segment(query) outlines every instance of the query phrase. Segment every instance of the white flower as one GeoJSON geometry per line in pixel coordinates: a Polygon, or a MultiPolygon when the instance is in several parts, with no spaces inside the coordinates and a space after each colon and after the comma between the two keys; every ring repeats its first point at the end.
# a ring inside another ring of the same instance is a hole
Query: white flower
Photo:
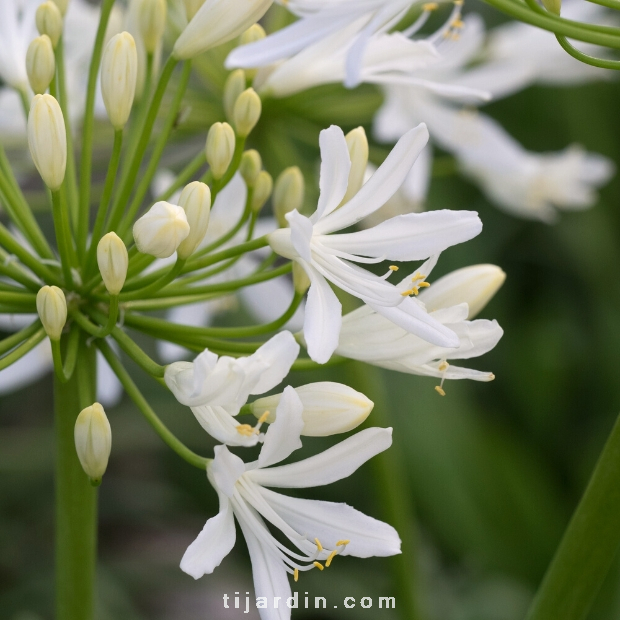
{"type": "Polygon", "coordinates": [[[1,0],[0,5],[0,79],[16,89],[28,93],[29,85],[26,70],[26,54],[30,41],[38,35],[35,26],[35,14],[40,0],[1,0]]]}
{"type": "Polygon", "coordinates": [[[290,332],[285,331],[274,336],[250,356],[235,359],[227,356],[219,357],[207,349],[192,362],[176,362],[167,366],[164,377],[166,384],[180,403],[189,406],[203,428],[217,440],[230,445],[252,446],[262,439],[258,432],[260,425],[255,429],[247,425],[239,424],[235,417],[247,400],[250,394],[263,394],[280,383],[288,373],[299,352],[299,346],[290,332]]]}
{"type": "Polygon", "coordinates": [[[369,230],[335,235],[330,233],[350,227],[378,209],[397,191],[428,139],[427,127],[422,124],[404,135],[377,171],[346,204],[338,208],[347,190],[351,162],[345,138],[340,128],[334,126],[321,132],[320,140],[321,152],[320,195],[316,211],[309,219],[294,210],[286,216],[291,227],[269,234],[269,243],[275,252],[300,264],[306,272],[311,282],[306,308],[304,335],[310,357],[320,363],[327,362],[337,345],[341,321],[341,305],[327,280],[358,298],[405,329],[439,346],[457,346],[456,335],[430,317],[418,304],[382,278],[351,263],[376,263],[386,259],[406,261],[424,259],[452,245],[471,239],[481,231],[482,226],[476,212],[443,210],[420,214],[408,214],[393,218],[369,230]]]}
{"type": "Polygon", "coordinates": [[[285,603],[291,592],[288,575],[298,579],[300,573],[314,568],[327,569],[337,555],[349,555],[357,557],[388,556],[400,553],[400,539],[393,527],[361,513],[346,504],[290,497],[273,491],[268,487],[301,488],[326,485],[349,476],[365,462],[391,445],[391,429],[372,428],[362,431],[320,454],[289,465],[269,467],[283,460],[300,446],[301,404],[292,388],[287,388],[278,409],[277,421],[269,428],[258,461],[246,464],[224,446],[215,447],[215,459],[207,468],[208,479],[218,493],[220,503],[219,514],[209,519],[195,541],[188,547],[181,562],[181,569],[197,579],[212,572],[232,549],[236,539],[234,519],[238,521],[251,557],[256,597],[267,606],[259,610],[261,620],[289,620],[291,612],[285,603]],[[280,531],[288,545],[275,538],[268,528],[267,523],[280,531]],[[273,607],[274,596],[281,596],[278,608],[273,607]]]}
{"type": "MultiPolygon", "coordinates": [[[[422,289],[418,298],[432,317],[455,332],[459,339],[458,346],[450,348],[437,347],[398,327],[366,306],[357,309],[344,317],[337,354],[389,369],[412,374],[437,377],[442,380],[449,379],[469,379],[488,382],[494,378],[494,374],[451,365],[447,360],[468,359],[482,355],[492,349],[503,335],[503,331],[496,321],[482,320],[470,321],[493,296],[505,279],[505,273],[494,265],[478,265],[457,270],[440,279],[429,287],[423,288],[438,257],[433,257],[399,284],[399,288],[404,289],[414,285],[422,289]]],[[[438,386],[438,391],[443,394],[442,386],[438,386]]]]}

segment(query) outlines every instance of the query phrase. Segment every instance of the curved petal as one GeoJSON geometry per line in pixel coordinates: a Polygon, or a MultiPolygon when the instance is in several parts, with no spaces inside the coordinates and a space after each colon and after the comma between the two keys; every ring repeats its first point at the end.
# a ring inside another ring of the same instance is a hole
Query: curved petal
{"type": "Polygon", "coordinates": [[[260,437],[257,433],[247,434],[239,432],[240,424],[238,420],[222,406],[212,405],[202,405],[190,408],[203,429],[210,435],[222,443],[233,446],[239,446],[250,447],[255,445],[260,441],[260,437]]]}
{"type": "Polygon", "coordinates": [[[233,497],[236,482],[245,473],[245,464],[239,457],[231,453],[226,446],[217,446],[214,448],[215,458],[211,463],[208,470],[209,479],[215,488],[227,497],[233,497]]]}
{"type": "Polygon", "coordinates": [[[310,219],[300,214],[296,209],[286,214],[286,219],[289,223],[291,233],[291,242],[294,249],[300,257],[309,262],[311,261],[311,243],[313,235],[313,227],[310,219]]]}
{"type": "Polygon", "coordinates": [[[325,451],[312,457],[292,464],[265,469],[256,469],[246,472],[246,476],[256,483],[265,486],[287,488],[303,488],[326,485],[349,476],[368,460],[377,454],[389,448],[392,442],[392,428],[370,428],[359,432],[325,451]]]}
{"type": "Polygon", "coordinates": [[[287,331],[283,331],[274,336],[257,350],[251,357],[259,360],[266,366],[257,382],[249,392],[251,394],[261,394],[270,390],[280,383],[286,376],[299,353],[300,347],[291,333],[287,331]]]}

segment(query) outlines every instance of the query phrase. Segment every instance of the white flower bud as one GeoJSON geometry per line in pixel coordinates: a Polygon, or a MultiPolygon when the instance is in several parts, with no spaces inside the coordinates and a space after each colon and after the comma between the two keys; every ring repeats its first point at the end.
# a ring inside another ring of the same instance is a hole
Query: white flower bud
{"type": "Polygon", "coordinates": [[[37,29],[40,35],[46,34],[50,39],[55,49],[63,32],[63,20],[62,15],[57,5],[50,0],[40,4],[36,11],[35,20],[37,29]]]}
{"type": "Polygon", "coordinates": [[[84,471],[94,485],[98,485],[107,468],[109,457],[111,452],[112,436],[110,424],[102,406],[97,402],[82,410],[76,420],[74,431],[74,437],[77,455],[84,471]]]}
{"type": "Polygon", "coordinates": [[[42,94],[46,91],[55,75],[55,60],[54,51],[51,39],[48,35],[44,34],[32,40],[28,48],[26,56],[26,69],[30,85],[35,94],[42,94]]]}
{"type": "Polygon", "coordinates": [[[235,133],[231,126],[227,123],[216,122],[210,127],[206,142],[206,159],[211,169],[214,179],[219,179],[224,175],[233,158],[235,147],[235,133]]]}
{"type": "Polygon", "coordinates": [[[48,336],[52,340],[59,340],[66,322],[67,314],[67,308],[65,296],[62,290],[55,286],[49,286],[45,285],[37,292],[36,303],[37,311],[42,324],[48,336]]]}
{"type": "Polygon", "coordinates": [[[123,128],[129,117],[135,96],[138,68],[138,59],[135,41],[131,34],[127,32],[123,32],[112,37],[105,48],[102,58],[101,69],[101,91],[108,116],[114,128],[118,130],[123,128]]]}
{"type": "Polygon", "coordinates": [[[166,13],[167,11],[166,0],[139,0],[138,17],[138,23],[140,34],[143,40],[144,46],[147,53],[153,54],[157,49],[163,36],[166,20],[166,13]]]}
{"type": "Polygon", "coordinates": [[[347,190],[341,204],[348,202],[361,188],[363,184],[368,162],[369,152],[367,137],[362,126],[348,132],[345,137],[351,162],[351,166],[348,181],[347,190]]]}
{"type": "Polygon", "coordinates": [[[542,0],[543,6],[550,12],[554,14],[559,16],[561,12],[561,0],[542,0]]]}
{"type": "Polygon", "coordinates": [[[204,3],[205,0],[182,0],[185,8],[186,15],[188,22],[192,20],[194,16],[198,11],[204,3]]]}
{"type": "Polygon", "coordinates": [[[251,208],[253,212],[258,213],[262,208],[271,194],[273,187],[273,181],[271,175],[265,171],[261,171],[257,176],[255,181],[251,203],[251,208]]]}
{"type": "Polygon", "coordinates": [[[69,0],[53,0],[54,4],[55,3],[63,17],[66,13],[68,8],[69,2],[69,0]]]}
{"type": "Polygon", "coordinates": [[[126,278],[128,267],[128,253],[125,245],[118,235],[113,232],[109,232],[100,239],[97,248],[97,261],[103,281],[110,295],[118,295],[122,289],[126,278]]]}
{"type": "Polygon", "coordinates": [[[256,23],[251,26],[241,34],[239,41],[239,45],[244,45],[252,43],[260,40],[266,38],[266,33],[264,29],[260,24],[256,23]]]}
{"type": "Polygon", "coordinates": [[[423,290],[418,297],[425,305],[428,312],[464,303],[468,303],[469,308],[468,319],[472,319],[482,310],[500,288],[505,280],[506,274],[501,268],[490,264],[482,264],[462,268],[450,273],[433,283],[430,287],[423,290]]]}
{"type": "Polygon", "coordinates": [[[205,51],[235,38],[260,19],[271,5],[274,0],[206,0],[177,39],[172,54],[176,59],[182,60],[191,58],[205,51]]]}
{"type": "Polygon", "coordinates": [[[160,258],[167,258],[174,253],[182,241],[188,237],[190,229],[185,212],[181,207],[164,201],[160,201],[154,204],[148,212],[135,222],[133,229],[133,234],[136,245],[140,252],[160,258]]]}
{"type": "Polygon", "coordinates": [[[64,179],[67,154],[66,133],[64,120],[61,109],[55,98],[48,94],[38,94],[32,99],[28,120],[28,142],[31,155],[36,167],[45,183],[50,190],[54,191],[59,189],[64,179]]]}
{"type": "Polygon", "coordinates": [[[295,165],[284,170],[278,177],[276,181],[273,196],[273,211],[279,226],[283,228],[287,227],[288,223],[285,218],[286,214],[294,210],[300,210],[303,204],[304,196],[304,179],[300,169],[295,165]]]}
{"type": "Polygon", "coordinates": [[[188,258],[196,249],[200,245],[207,231],[210,216],[211,194],[209,187],[205,184],[196,180],[184,187],[179,199],[179,205],[185,212],[190,229],[190,232],[186,239],[182,241],[177,250],[177,256],[182,259],[188,258]]]}
{"type": "Polygon", "coordinates": [[[246,88],[246,77],[245,73],[242,69],[238,69],[229,74],[224,87],[223,98],[223,104],[226,117],[232,123],[234,119],[234,106],[238,98],[246,88]]]}
{"type": "Polygon", "coordinates": [[[238,97],[234,105],[233,112],[234,123],[237,134],[241,137],[247,137],[255,126],[260,118],[262,107],[261,101],[259,96],[252,88],[248,88],[238,97]]]}
{"type": "Polygon", "coordinates": [[[239,172],[248,187],[254,187],[258,176],[262,169],[262,160],[260,154],[255,149],[251,149],[244,152],[240,161],[239,172]]]}
{"type": "MultiPolygon", "coordinates": [[[[301,435],[310,436],[328,436],[349,431],[358,426],[367,418],[374,405],[366,396],[345,385],[332,382],[317,382],[294,388],[303,405],[303,415],[304,427],[301,435]]],[[[252,413],[259,419],[266,410],[270,412],[267,422],[272,423],[276,418],[275,412],[282,394],[277,394],[259,399],[250,405],[252,413]]]]}
{"type": "Polygon", "coordinates": [[[292,270],[293,281],[294,289],[297,294],[302,295],[309,289],[311,283],[309,278],[306,272],[303,268],[297,261],[293,261],[292,270]]]}

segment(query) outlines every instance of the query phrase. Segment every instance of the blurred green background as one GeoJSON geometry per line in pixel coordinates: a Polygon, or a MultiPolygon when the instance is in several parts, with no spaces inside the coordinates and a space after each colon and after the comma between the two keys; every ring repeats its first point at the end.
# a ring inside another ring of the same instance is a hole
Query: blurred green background
{"type": "MultiPolygon", "coordinates": [[[[427,208],[477,209],[485,226],[479,238],[444,252],[434,277],[462,266],[483,262],[500,265],[507,273],[506,283],[481,316],[497,319],[506,332],[496,349],[470,365],[496,373],[491,384],[448,382],[443,399],[433,389],[436,380],[375,370],[388,401],[376,404],[394,427],[405,487],[401,494],[414,510],[418,521],[409,525],[417,537],[417,576],[420,601],[428,620],[521,620],[577,502],[620,407],[620,177],[616,177],[602,191],[600,201],[591,211],[564,214],[554,226],[512,218],[488,203],[476,187],[456,175],[434,177],[427,208]]],[[[114,435],[111,461],[100,492],[99,620],[183,620],[259,618],[257,613],[223,608],[221,595],[252,592],[250,564],[242,538],[214,574],[196,582],[177,568],[182,554],[218,506],[204,475],[181,461],[160,442],[127,398],[108,412],[114,435]]],[[[53,605],[53,474],[52,383],[50,377],[0,400],[0,618],[10,620],[51,620],[53,605]]],[[[558,150],[575,141],[620,163],[619,82],[613,81],[574,88],[532,88],[484,108],[527,148],[536,151],[558,150]]],[[[286,100],[265,102],[263,119],[251,139],[274,178],[286,165],[300,164],[308,184],[308,207],[316,197],[318,131],[332,123],[341,124],[345,131],[363,123],[370,135],[370,118],[382,100],[375,88],[363,87],[350,94],[340,87],[322,87],[286,100]]],[[[327,598],[329,609],[294,611],[297,618],[398,618],[398,611],[378,612],[377,598],[394,593],[389,560],[338,558],[328,572],[311,571],[302,576],[297,591],[327,598]],[[374,598],[373,609],[342,609],[344,596],[374,598]]],[[[174,169],[201,148],[208,125],[223,118],[219,101],[225,74],[208,70],[210,59],[223,57],[226,50],[219,50],[196,64],[197,72],[187,99],[187,114],[164,161],[174,169]]],[[[208,455],[214,446],[187,409],[179,405],[165,390],[130,368],[162,418],[195,450],[208,455]]],[[[380,519],[385,514],[371,466],[365,466],[349,480],[302,493],[306,497],[346,502],[380,519]]],[[[620,562],[615,563],[588,620],[620,620],[620,562]]],[[[320,380],[357,381],[353,365],[293,375],[294,385],[320,380]]],[[[98,156],[101,163],[108,157],[109,135],[102,124],[98,156]]],[[[303,453],[313,453],[334,442],[306,438],[303,453]]],[[[501,17],[478,4],[489,25],[501,21],[501,17]]]]}

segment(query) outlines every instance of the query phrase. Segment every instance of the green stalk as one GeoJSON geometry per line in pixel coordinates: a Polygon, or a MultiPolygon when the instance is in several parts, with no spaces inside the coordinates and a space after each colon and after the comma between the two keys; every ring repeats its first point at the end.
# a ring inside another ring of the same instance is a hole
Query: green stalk
{"type": "Polygon", "coordinates": [[[40,329],[41,325],[40,321],[36,320],[31,325],[24,328],[4,339],[0,341],[0,356],[21,343],[28,338],[36,333],[40,329]]]}
{"type": "Polygon", "coordinates": [[[204,164],[206,160],[204,148],[192,159],[178,175],[176,179],[168,189],[155,198],[154,202],[162,201],[166,201],[179,189],[183,186],[186,185],[204,164]]]}
{"type": "Polygon", "coordinates": [[[54,367],[57,379],[62,383],[67,383],[71,378],[75,370],[80,337],[80,330],[77,328],[73,328],[70,333],[67,348],[66,359],[64,365],[62,361],[61,342],[58,340],[51,340],[51,343],[54,367]]]}
{"type": "Polygon", "coordinates": [[[565,620],[584,620],[596,596],[620,547],[620,415],[604,447],[581,500],[574,513],[528,613],[525,620],[548,620],[558,618],[565,620]]]}
{"type": "Polygon", "coordinates": [[[79,204],[77,240],[77,246],[80,257],[84,255],[87,241],[89,224],[92,156],[94,121],[94,111],[96,91],[96,83],[103,49],[103,45],[108,22],[115,0],[103,0],[101,7],[101,14],[90,64],[82,136],[82,147],[80,171],[79,204]]]}
{"type": "Polygon", "coordinates": [[[140,288],[124,296],[122,300],[132,300],[147,299],[172,282],[181,271],[186,261],[186,259],[177,258],[177,260],[171,269],[169,269],[168,273],[160,277],[150,284],[142,288],[140,288]]]}
{"type": "Polygon", "coordinates": [[[82,469],[76,453],[74,439],[74,425],[80,411],[94,402],[96,390],[96,366],[95,349],[87,347],[84,339],[80,339],[77,370],[66,384],[55,379],[54,391],[56,444],[56,460],[55,475],[56,497],[55,545],[56,549],[56,620],[94,620],[94,591],[96,556],[97,522],[97,492],[82,469]]]}
{"type": "Polygon", "coordinates": [[[72,286],[73,280],[71,270],[72,263],[71,256],[71,236],[67,210],[63,204],[61,192],[57,190],[51,192],[52,196],[53,218],[58,248],[61,259],[61,265],[65,282],[68,286],[72,286]]]}
{"type": "Polygon", "coordinates": [[[42,327],[20,345],[9,353],[0,359],[0,371],[10,366],[36,347],[46,336],[46,331],[42,327]]]}
{"type": "Polygon", "coordinates": [[[620,70],[620,60],[601,59],[584,53],[572,46],[565,36],[556,35],[556,38],[561,47],[570,55],[581,62],[600,68],[616,70],[620,70]]]}

